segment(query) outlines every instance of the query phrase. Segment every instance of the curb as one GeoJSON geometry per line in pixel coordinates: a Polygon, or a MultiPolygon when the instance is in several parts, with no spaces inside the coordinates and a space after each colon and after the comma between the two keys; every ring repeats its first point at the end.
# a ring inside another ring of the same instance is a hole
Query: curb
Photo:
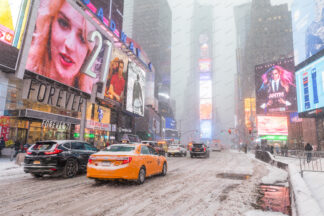
{"type": "Polygon", "coordinates": [[[295,212],[292,208],[292,215],[303,216],[324,216],[324,215],[317,201],[313,198],[311,193],[305,182],[295,166],[291,164],[287,164],[276,160],[269,152],[256,152],[255,157],[258,159],[277,167],[286,170],[288,173],[289,186],[290,186],[291,203],[292,207],[295,207],[295,212]]]}

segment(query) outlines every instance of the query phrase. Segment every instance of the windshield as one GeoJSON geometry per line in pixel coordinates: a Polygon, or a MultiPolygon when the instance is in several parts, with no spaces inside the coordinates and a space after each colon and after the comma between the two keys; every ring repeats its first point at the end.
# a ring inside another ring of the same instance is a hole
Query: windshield
{"type": "Polygon", "coordinates": [[[135,150],[135,146],[131,146],[117,145],[112,145],[114,146],[110,146],[103,151],[114,152],[130,152],[135,150]]]}

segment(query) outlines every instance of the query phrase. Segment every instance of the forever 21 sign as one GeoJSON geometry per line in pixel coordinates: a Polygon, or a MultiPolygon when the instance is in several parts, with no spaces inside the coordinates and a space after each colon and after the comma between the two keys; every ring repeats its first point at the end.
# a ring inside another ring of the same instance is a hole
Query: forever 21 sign
{"type": "Polygon", "coordinates": [[[22,98],[47,104],[52,106],[56,106],[56,107],[74,111],[81,112],[81,108],[83,103],[85,103],[86,99],[76,92],[72,93],[67,91],[52,84],[44,83],[31,79],[24,79],[23,93],[22,98]]]}

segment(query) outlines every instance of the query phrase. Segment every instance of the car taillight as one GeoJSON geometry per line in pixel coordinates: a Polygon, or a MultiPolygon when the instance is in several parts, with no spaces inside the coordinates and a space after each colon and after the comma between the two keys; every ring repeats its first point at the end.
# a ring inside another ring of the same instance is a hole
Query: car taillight
{"type": "Polygon", "coordinates": [[[57,144],[55,148],[52,152],[44,152],[45,155],[49,155],[58,154],[64,151],[56,148],[59,146],[57,144]]]}
{"type": "Polygon", "coordinates": [[[89,161],[87,162],[91,164],[93,161],[90,157],[88,160],[89,161]]]}
{"type": "Polygon", "coordinates": [[[206,147],[204,147],[204,151],[206,151],[206,147]]]}
{"type": "Polygon", "coordinates": [[[190,147],[189,150],[192,151],[192,147],[190,147]]]}
{"type": "Polygon", "coordinates": [[[131,162],[132,161],[132,157],[128,157],[127,159],[122,160],[122,164],[126,164],[131,162]]]}
{"type": "Polygon", "coordinates": [[[32,152],[28,150],[27,149],[27,154],[30,155],[32,154],[32,152]]]}

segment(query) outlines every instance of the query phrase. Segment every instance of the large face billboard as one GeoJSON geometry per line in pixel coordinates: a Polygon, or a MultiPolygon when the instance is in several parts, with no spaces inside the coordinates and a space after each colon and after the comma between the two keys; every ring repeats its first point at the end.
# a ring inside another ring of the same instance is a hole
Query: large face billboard
{"type": "Polygon", "coordinates": [[[16,64],[19,52],[21,45],[22,39],[27,21],[28,12],[31,4],[31,0],[0,0],[0,53],[2,53],[0,56],[0,64],[4,69],[15,70],[16,68],[16,64]]]}
{"type": "Polygon", "coordinates": [[[294,71],[294,63],[293,58],[289,58],[276,62],[263,64],[255,67],[256,75],[255,79],[256,87],[256,110],[257,114],[279,113],[283,113],[287,112],[296,111],[296,91],[294,71]]]}
{"type": "Polygon", "coordinates": [[[128,63],[128,74],[127,89],[126,106],[126,110],[132,113],[137,114],[141,116],[144,116],[144,102],[145,94],[144,96],[145,84],[145,71],[143,70],[133,62],[128,63]]]}
{"type": "Polygon", "coordinates": [[[257,116],[257,121],[258,135],[288,135],[288,122],[287,117],[279,116],[257,116]]]}
{"type": "Polygon", "coordinates": [[[314,62],[296,72],[297,100],[298,98],[298,113],[302,113],[317,109],[324,107],[324,56],[314,62]]]}
{"type": "Polygon", "coordinates": [[[109,53],[111,49],[111,44],[91,23],[65,0],[41,0],[31,45],[28,55],[26,69],[33,72],[75,88],[87,93],[91,93],[93,85],[99,80],[102,68],[107,68],[109,53]]]}
{"type": "Polygon", "coordinates": [[[292,19],[293,33],[295,60],[296,65],[301,63],[322,50],[323,50],[324,46],[324,16],[323,12],[324,6],[324,0],[294,0],[292,6],[292,19]]]}
{"type": "Polygon", "coordinates": [[[124,97],[124,94],[126,83],[125,81],[127,76],[127,70],[128,58],[126,54],[125,54],[120,50],[116,48],[113,48],[111,61],[110,64],[108,77],[106,85],[105,93],[105,97],[114,100],[118,102],[122,102],[124,97]]]}

